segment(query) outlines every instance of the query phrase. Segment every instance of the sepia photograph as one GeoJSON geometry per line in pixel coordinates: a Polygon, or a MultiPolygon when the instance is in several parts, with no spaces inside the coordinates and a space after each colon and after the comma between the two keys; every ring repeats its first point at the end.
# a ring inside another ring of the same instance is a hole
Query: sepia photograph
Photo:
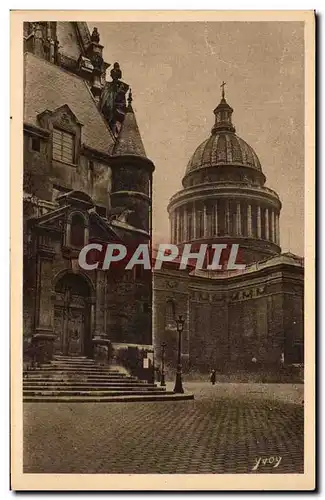
{"type": "Polygon", "coordinates": [[[142,489],[143,474],[153,478],[143,489],[307,489],[314,489],[314,313],[309,309],[314,303],[313,267],[314,159],[314,15],[313,11],[270,12],[158,13],[106,12],[15,11],[12,15],[12,75],[17,72],[12,98],[12,182],[12,203],[13,259],[20,263],[12,277],[12,375],[12,447],[13,489],[84,489],[87,482],[95,489],[142,489]]]}

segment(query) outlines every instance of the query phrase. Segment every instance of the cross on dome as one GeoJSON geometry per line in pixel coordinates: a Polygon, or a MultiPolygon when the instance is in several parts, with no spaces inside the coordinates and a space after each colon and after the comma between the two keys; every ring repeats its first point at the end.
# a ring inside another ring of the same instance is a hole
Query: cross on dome
{"type": "Polygon", "coordinates": [[[225,92],[224,88],[226,84],[226,82],[222,81],[222,84],[220,86],[222,89],[222,99],[226,98],[225,97],[225,92]]]}
{"type": "Polygon", "coordinates": [[[223,80],[220,86],[222,90],[222,94],[220,102],[214,111],[215,117],[215,124],[212,130],[212,134],[216,133],[217,131],[226,130],[231,132],[235,132],[235,128],[232,123],[231,117],[233,112],[233,110],[226,101],[225,96],[225,88],[226,82],[223,80]]]}

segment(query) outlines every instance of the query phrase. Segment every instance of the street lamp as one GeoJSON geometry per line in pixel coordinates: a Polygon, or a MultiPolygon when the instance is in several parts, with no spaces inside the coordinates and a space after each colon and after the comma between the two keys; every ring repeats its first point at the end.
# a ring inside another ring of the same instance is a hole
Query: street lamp
{"type": "Polygon", "coordinates": [[[161,381],[160,385],[162,386],[166,386],[165,381],[165,349],[167,345],[165,342],[162,342],[161,347],[161,381]]]}
{"type": "Polygon", "coordinates": [[[176,319],[176,323],[178,335],[178,354],[177,365],[176,378],[174,390],[173,392],[176,393],[184,393],[184,391],[182,385],[182,375],[181,354],[181,346],[182,332],[184,328],[184,325],[185,321],[182,316],[180,316],[176,319]]]}

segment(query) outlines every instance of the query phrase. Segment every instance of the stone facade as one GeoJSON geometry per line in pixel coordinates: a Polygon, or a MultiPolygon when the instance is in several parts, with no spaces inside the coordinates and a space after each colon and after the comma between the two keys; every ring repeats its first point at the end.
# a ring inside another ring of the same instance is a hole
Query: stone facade
{"type": "Polygon", "coordinates": [[[122,82],[118,62],[111,72],[112,82],[106,82],[106,70],[110,65],[103,60],[98,30],[90,34],[85,23],[26,23],[24,31],[25,55],[24,140],[24,353],[28,358],[32,345],[44,362],[55,354],[95,356],[100,352],[106,352],[106,359],[114,359],[142,378],[153,379],[153,355],[151,318],[152,302],[152,272],[98,269],[86,270],[79,267],[78,254],[87,243],[123,243],[128,247],[140,242],[151,243],[151,189],[154,166],[146,156],[132,107],[132,95],[125,99],[129,86],[122,82]]]}
{"type": "Polygon", "coordinates": [[[222,372],[254,369],[253,358],[257,360],[258,365],[265,368],[278,369],[283,358],[286,364],[303,363],[303,337],[304,268],[302,259],[290,254],[283,254],[250,266],[243,272],[218,278],[209,276],[209,272],[181,271],[175,268],[154,271],[154,316],[153,323],[156,355],[157,363],[160,359],[161,343],[166,342],[166,362],[172,367],[176,366],[177,344],[175,320],[178,315],[183,315],[185,322],[182,347],[183,369],[206,372],[215,367],[222,372]]]}

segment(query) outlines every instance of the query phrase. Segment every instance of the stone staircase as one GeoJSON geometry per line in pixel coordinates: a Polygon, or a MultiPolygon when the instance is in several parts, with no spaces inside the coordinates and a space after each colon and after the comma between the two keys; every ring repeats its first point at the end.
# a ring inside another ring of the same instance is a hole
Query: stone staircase
{"type": "Polygon", "coordinates": [[[94,360],[84,357],[55,356],[51,362],[34,369],[24,370],[23,375],[23,402],[119,402],[181,400],[194,399],[192,394],[176,394],[156,385],[138,379],[125,373],[117,367],[110,367],[97,364],[94,360]]]}

